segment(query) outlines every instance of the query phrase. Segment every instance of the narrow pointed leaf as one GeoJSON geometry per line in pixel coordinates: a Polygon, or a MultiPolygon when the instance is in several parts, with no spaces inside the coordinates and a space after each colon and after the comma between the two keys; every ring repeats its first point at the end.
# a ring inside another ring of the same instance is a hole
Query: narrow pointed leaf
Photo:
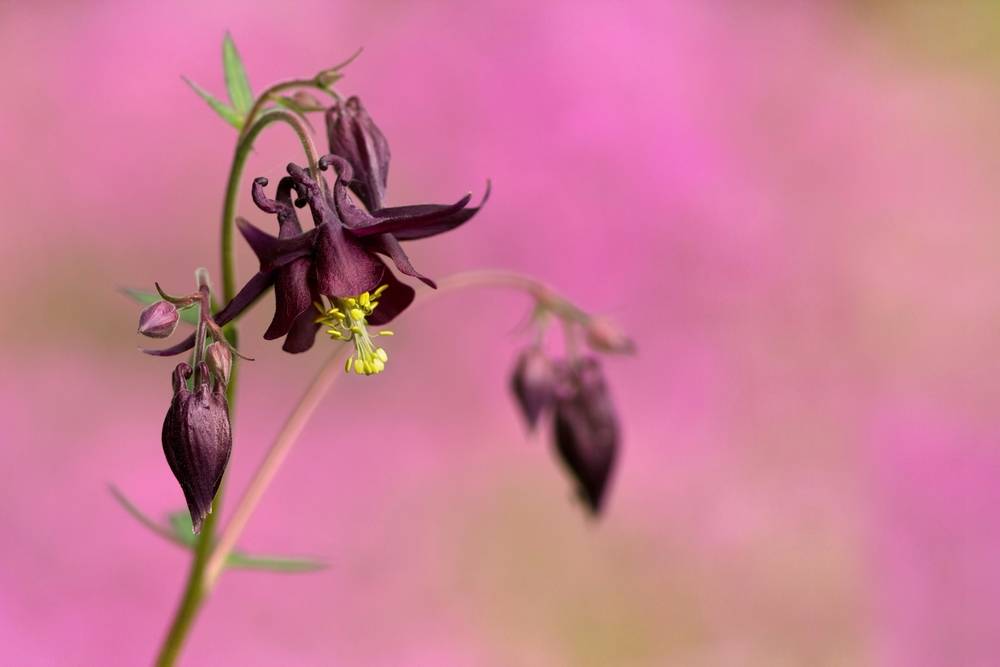
{"type": "Polygon", "coordinates": [[[243,64],[231,35],[227,33],[223,45],[223,58],[225,78],[231,104],[243,119],[253,106],[254,99],[243,64]]]}
{"type": "MultiPolygon", "coordinates": [[[[123,291],[125,295],[140,304],[144,305],[148,305],[162,299],[156,292],[150,292],[128,288],[124,288],[123,291]]],[[[179,310],[181,320],[187,323],[194,325],[198,323],[198,309],[193,307],[179,310]]]]}
{"type": "Polygon", "coordinates": [[[184,81],[224,120],[236,129],[241,129],[243,124],[243,116],[238,112],[213,96],[189,79],[183,77],[184,81]]]}
{"type": "Polygon", "coordinates": [[[312,572],[325,569],[328,564],[311,559],[290,557],[249,555],[241,552],[232,552],[227,559],[227,566],[232,568],[262,570],[290,573],[303,572],[312,572]]]}
{"type": "Polygon", "coordinates": [[[176,535],[174,531],[170,528],[161,524],[144,513],[133,503],[115,486],[109,484],[108,489],[117,502],[125,509],[125,511],[145,527],[162,538],[182,546],[188,545],[176,535]]]}
{"type": "MultiPolygon", "coordinates": [[[[233,568],[263,570],[279,572],[306,572],[317,571],[325,568],[326,564],[316,560],[304,558],[267,555],[260,556],[247,554],[235,549],[227,558],[226,565],[233,568]]],[[[189,513],[185,511],[177,511],[169,515],[168,519],[175,539],[189,547],[194,548],[196,537],[193,532],[189,513]]]]}

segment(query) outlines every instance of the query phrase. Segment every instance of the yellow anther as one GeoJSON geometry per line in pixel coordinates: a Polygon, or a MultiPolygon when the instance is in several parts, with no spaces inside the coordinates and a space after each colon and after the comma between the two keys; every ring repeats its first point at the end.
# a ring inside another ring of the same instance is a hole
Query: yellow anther
{"type": "MultiPolygon", "coordinates": [[[[333,340],[352,341],[354,346],[354,354],[345,360],[344,370],[347,374],[353,372],[359,375],[374,375],[382,372],[388,360],[388,354],[383,348],[374,346],[371,337],[373,332],[368,332],[366,319],[378,305],[377,297],[384,293],[388,286],[382,285],[373,291],[362,293],[356,296],[330,299],[329,307],[321,301],[313,304],[322,315],[314,321],[325,326],[324,332],[333,340]]],[[[379,331],[377,335],[392,336],[392,331],[379,331]]]]}
{"type": "Polygon", "coordinates": [[[390,330],[383,330],[378,332],[379,337],[380,336],[394,336],[394,332],[390,330]]]}

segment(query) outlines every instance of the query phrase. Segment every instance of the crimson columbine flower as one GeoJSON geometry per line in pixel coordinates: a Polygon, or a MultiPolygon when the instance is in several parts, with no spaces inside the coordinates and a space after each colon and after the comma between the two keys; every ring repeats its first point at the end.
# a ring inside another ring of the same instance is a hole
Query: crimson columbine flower
{"type": "Polygon", "coordinates": [[[619,443],[618,419],[599,363],[596,358],[588,357],[571,362],[563,367],[559,384],[556,391],[555,414],[555,441],[560,457],[578,482],[580,497],[594,514],[600,511],[610,476],[616,460],[619,443]]]}
{"type": "Polygon", "coordinates": [[[187,382],[192,374],[192,368],[186,363],[180,363],[173,372],[172,378],[174,395],[163,424],[162,435],[163,450],[169,465],[183,492],[190,512],[194,532],[198,533],[205,518],[210,511],[228,461],[232,446],[232,436],[224,385],[216,376],[213,388],[212,376],[206,364],[201,362],[193,391],[188,389],[187,382]]]}
{"type": "MultiPolygon", "coordinates": [[[[357,115],[358,104],[352,123],[355,145],[341,147],[352,159],[330,154],[318,161],[321,170],[333,167],[337,177],[331,190],[296,164],[287,165],[290,176],[280,181],[273,201],[263,193],[268,180],[260,178],[254,181],[253,198],[259,208],[278,217],[279,235],[275,237],[238,218],[237,226],[260,260],[260,271],[214,319],[220,325],[232,320],[273,284],[276,292],[275,315],[264,336],[268,339],[285,337],[284,350],[295,353],[309,350],[321,325],[333,339],[353,341],[356,354],[348,360],[348,370],[366,374],[380,373],[387,359],[386,352],[373,343],[366,325],[386,325],[412,302],[415,290],[397,279],[381,257],[389,257],[398,271],[417,278],[434,288],[434,282],[413,267],[400,242],[424,238],[452,230],[470,219],[488,199],[489,186],[479,206],[469,208],[471,194],[450,205],[431,204],[381,208],[387,172],[388,149],[383,136],[366,115],[357,115]],[[304,232],[294,207],[309,206],[315,227],[304,232]],[[376,184],[366,189],[357,187],[351,160],[368,171],[362,181],[376,184]],[[348,193],[348,186],[366,194],[362,197],[373,210],[356,206],[348,193]],[[361,150],[362,144],[376,148],[361,150]]],[[[193,337],[156,354],[166,355],[180,353],[193,346],[193,337]]]]}

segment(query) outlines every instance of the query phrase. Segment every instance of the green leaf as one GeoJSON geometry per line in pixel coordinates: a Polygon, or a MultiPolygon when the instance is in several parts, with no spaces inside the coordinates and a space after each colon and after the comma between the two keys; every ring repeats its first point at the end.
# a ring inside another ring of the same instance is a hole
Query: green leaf
{"type": "MultiPolygon", "coordinates": [[[[251,555],[235,549],[228,555],[226,566],[231,568],[265,570],[279,572],[308,572],[321,570],[326,568],[326,564],[316,560],[304,558],[267,555],[251,555]]],[[[197,539],[193,532],[189,512],[182,510],[170,514],[168,518],[175,540],[193,548],[197,539]]]]}
{"type": "Polygon", "coordinates": [[[291,573],[302,572],[313,572],[326,569],[327,564],[313,559],[271,556],[248,555],[234,550],[227,559],[227,566],[232,568],[262,570],[291,573]]]}
{"type": "Polygon", "coordinates": [[[171,529],[161,524],[144,513],[121,492],[116,486],[109,484],[108,487],[110,493],[125,510],[129,514],[141,524],[145,527],[159,536],[178,545],[186,546],[185,542],[179,539],[171,529]]]}
{"type": "Polygon", "coordinates": [[[223,44],[223,60],[226,83],[231,104],[243,119],[254,105],[254,99],[243,64],[231,35],[227,32],[223,44]]]}
{"type": "MultiPolygon", "coordinates": [[[[138,303],[144,305],[148,305],[162,299],[156,292],[149,292],[127,288],[123,289],[124,294],[138,303]]],[[[179,312],[181,320],[192,325],[197,325],[199,316],[197,308],[192,307],[180,310],[179,312]]]]}
{"type": "Polygon", "coordinates": [[[209,104],[223,120],[237,129],[241,129],[243,124],[243,116],[238,112],[216,98],[189,79],[182,77],[185,82],[205,101],[209,104]]]}

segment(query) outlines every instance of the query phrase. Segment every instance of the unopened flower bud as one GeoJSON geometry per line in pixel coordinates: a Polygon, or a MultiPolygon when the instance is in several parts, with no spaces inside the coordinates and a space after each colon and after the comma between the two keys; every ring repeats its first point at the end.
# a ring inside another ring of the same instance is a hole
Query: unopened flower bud
{"type": "Polygon", "coordinates": [[[174,305],[165,301],[158,301],[151,304],[142,310],[139,318],[138,333],[151,338],[165,338],[170,336],[175,330],[179,320],[179,313],[174,305]]]}
{"type": "Polygon", "coordinates": [[[596,351],[603,352],[630,354],[635,352],[635,343],[614,323],[605,317],[593,317],[585,325],[586,340],[589,346],[596,351]]]}
{"type": "Polygon", "coordinates": [[[222,383],[215,382],[213,387],[207,366],[202,362],[199,369],[199,383],[192,391],[188,389],[187,382],[192,374],[192,368],[186,363],[179,364],[173,373],[173,399],[164,421],[162,432],[162,445],[168,463],[184,494],[190,512],[194,532],[198,533],[207,514],[211,512],[212,504],[230,456],[232,440],[228,409],[222,383]]]}
{"type": "Polygon", "coordinates": [[[216,341],[207,347],[205,358],[208,367],[217,381],[223,385],[228,384],[230,378],[232,365],[232,354],[227,346],[222,341],[216,341]]]}
{"type": "Polygon", "coordinates": [[[330,152],[343,158],[351,167],[352,179],[348,185],[370,212],[382,208],[387,179],[390,157],[389,146],[385,137],[369,116],[356,96],[343,103],[338,102],[325,113],[330,152]]]}
{"type": "Polygon", "coordinates": [[[511,377],[511,388],[530,429],[534,429],[543,411],[550,407],[554,399],[554,386],[556,378],[553,364],[539,347],[532,347],[523,351],[518,358],[511,377]]]}
{"type": "Polygon", "coordinates": [[[322,102],[314,95],[306,91],[300,91],[296,92],[287,99],[294,104],[297,109],[302,112],[308,112],[323,111],[325,108],[322,102]]]}
{"type": "Polygon", "coordinates": [[[580,496],[592,513],[597,514],[600,510],[617,455],[619,439],[618,419],[600,366],[596,358],[583,358],[565,367],[557,393],[555,412],[555,441],[560,457],[578,483],[580,496]]]}

